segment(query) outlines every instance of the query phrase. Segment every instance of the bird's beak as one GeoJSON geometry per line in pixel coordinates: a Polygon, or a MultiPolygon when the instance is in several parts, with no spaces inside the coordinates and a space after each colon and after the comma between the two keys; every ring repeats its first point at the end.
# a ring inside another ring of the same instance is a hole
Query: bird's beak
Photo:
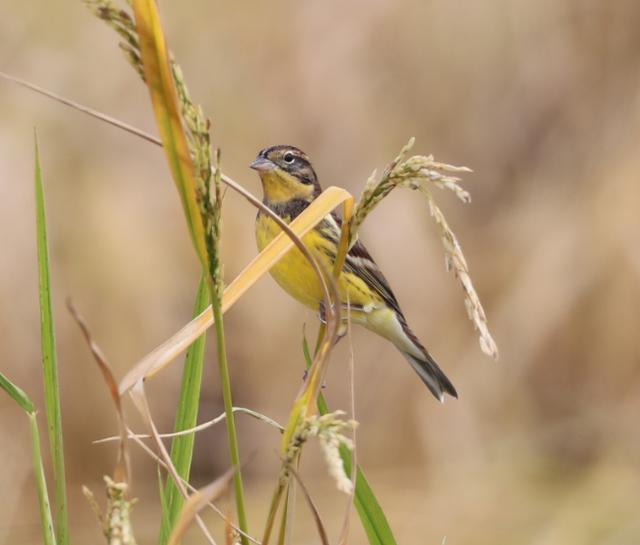
{"type": "Polygon", "coordinates": [[[250,168],[251,168],[259,172],[267,172],[277,167],[271,160],[261,157],[259,157],[250,164],[250,168]]]}

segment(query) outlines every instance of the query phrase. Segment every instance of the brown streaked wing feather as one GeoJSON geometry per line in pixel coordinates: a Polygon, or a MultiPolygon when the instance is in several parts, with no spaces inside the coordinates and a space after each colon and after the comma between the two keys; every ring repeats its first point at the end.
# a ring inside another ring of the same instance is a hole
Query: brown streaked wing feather
{"type": "Polygon", "coordinates": [[[397,300],[383,274],[363,244],[358,240],[348,253],[345,262],[345,270],[354,274],[361,278],[378,293],[387,305],[401,316],[403,316],[397,300]]]}
{"type": "MultiPolygon", "coordinates": [[[[386,279],[364,245],[358,240],[349,251],[345,260],[344,270],[361,278],[378,294],[387,305],[401,316],[403,316],[399,304],[386,279]]],[[[319,226],[321,231],[327,236],[333,240],[337,245],[340,238],[340,230],[342,226],[342,220],[337,214],[333,213],[331,215],[337,226],[337,231],[330,226],[328,221],[324,220],[319,226]]],[[[336,259],[335,253],[331,258],[336,259]]]]}

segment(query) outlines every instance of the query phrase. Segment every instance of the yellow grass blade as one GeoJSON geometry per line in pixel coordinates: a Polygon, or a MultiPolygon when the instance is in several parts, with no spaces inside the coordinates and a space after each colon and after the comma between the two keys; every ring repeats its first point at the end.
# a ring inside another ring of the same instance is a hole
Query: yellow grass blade
{"type": "MultiPolygon", "coordinates": [[[[316,402],[326,370],[326,364],[328,355],[335,343],[340,325],[340,317],[328,313],[326,325],[326,334],[322,344],[319,348],[313,363],[309,371],[309,377],[303,386],[303,390],[299,396],[301,402],[300,407],[304,409],[304,415],[315,411],[316,402]]],[[[350,228],[355,201],[351,198],[343,202],[343,217],[341,237],[339,242],[336,260],[334,264],[333,275],[337,281],[344,266],[350,238],[350,228]]],[[[297,421],[298,417],[292,413],[290,423],[297,421]]],[[[286,431],[283,437],[287,436],[286,431]]],[[[288,444],[283,441],[283,445],[288,444]]]]}
{"type": "MultiPolygon", "coordinates": [[[[160,345],[141,360],[125,375],[120,384],[119,389],[121,394],[130,390],[137,381],[152,376],[167,365],[190,345],[209,327],[213,324],[213,316],[211,306],[170,338],[160,345]]],[[[225,313],[254,283],[266,273],[293,247],[294,243],[285,233],[280,233],[260,254],[253,259],[225,290],[222,303],[222,309],[225,313]]],[[[299,216],[290,225],[291,230],[300,238],[307,233],[329,213],[339,205],[352,206],[353,198],[349,192],[334,186],[328,188],[299,216]]]]}
{"type": "Polygon", "coordinates": [[[341,237],[339,242],[337,254],[333,272],[335,278],[337,279],[340,275],[348,252],[352,218],[355,205],[355,200],[352,198],[344,201],[343,208],[343,216],[341,237]]]}
{"type": "Polygon", "coordinates": [[[235,469],[231,467],[227,472],[211,483],[190,496],[185,503],[183,507],[178,520],[175,525],[168,542],[168,545],[179,545],[182,537],[198,513],[210,503],[220,497],[225,491],[233,476],[235,469]]]}
{"type": "Polygon", "coordinates": [[[155,0],[133,0],[133,6],[146,84],[149,90],[160,135],[174,180],[179,192],[189,227],[190,234],[204,268],[208,262],[203,223],[201,218],[197,201],[194,168],[181,120],[178,98],[173,79],[165,41],[155,0]]]}

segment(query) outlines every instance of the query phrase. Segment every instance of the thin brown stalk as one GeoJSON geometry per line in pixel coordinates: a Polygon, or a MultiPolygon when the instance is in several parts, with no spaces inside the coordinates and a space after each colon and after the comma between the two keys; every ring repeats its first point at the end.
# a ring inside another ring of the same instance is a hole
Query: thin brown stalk
{"type": "MultiPolygon", "coordinates": [[[[157,429],[153,420],[144,389],[143,381],[140,381],[135,389],[131,389],[131,395],[135,405],[148,427],[155,441],[156,445],[165,464],[166,468],[183,497],[188,498],[188,493],[172,461],[169,453],[158,435],[157,429]]],[[[197,521],[200,528],[208,541],[211,545],[217,545],[203,521],[198,518],[197,521]]]]}
{"type": "Polygon", "coordinates": [[[81,330],[84,337],[101,372],[106,383],[115,406],[118,422],[119,436],[118,457],[114,473],[114,481],[131,483],[131,478],[130,461],[127,446],[127,426],[117,382],[104,353],[93,339],[87,324],[75,307],[71,299],[67,299],[67,307],[71,315],[81,330]]]}

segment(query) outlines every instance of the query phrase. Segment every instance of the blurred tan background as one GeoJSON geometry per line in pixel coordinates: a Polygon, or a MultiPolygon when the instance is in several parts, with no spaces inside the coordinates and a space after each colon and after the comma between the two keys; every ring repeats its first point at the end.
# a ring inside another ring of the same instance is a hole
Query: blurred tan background
{"type": "MultiPolygon", "coordinates": [[[[454,277],[445,272],[439,239],[424,202],[409,191],[393,194],[368,220],[362,236],[391,282],[410,323],[457,385],[461,399],[438,405],[392,346],[362,330],[354,331],[359,457],[401,543],[460,544],[632,544],[640,542],[640,396],[640,213],[640,3],[632,0],[578,2],[374,0],[345,3],[301,1],[229,2],[217,1],[160,2],[167,35],[195,98],[212,117],[214,144],[221,146],[224,170],[259,195],[259,178],[246,167],[262,146],[292,143],[308,151],[324,184],[342,185],[357,195],[373,167],[382,168],[412,135],[418,140],[414,151],[475,169],[463,182],[473,195],[472,205],[462,205],[451,194],[435,193],[461,242],[502,356],[497,364],[482,356],[454,277]]],[[[74,543],[100,540],[98,528],[79,491],[83,482],[99,491],[101,476],[113,468],[114,447],[90,443],[116,430],[110,399],[83,340],[64,308],[65,296],[72,296],[119,375],[188,320],[198,279],[197,265],[163,155],[155,146],[0,80],[0,366],[42,405],[33,200],[33,126],[38,128],[46,189],[74,543]]],[[[0,68],[155,133],[147,92],[117,50],[115,34],[77,2],[5,1],[0,4],[0,68]]],[[[226,317],[235,400],[283,422],[302,378],[301,346],[302,323],[315,332],[316,318],[285,296],[270,278],[262,280],[226,317]]],[[[6,396],[0,396],[0,543],[40,542],[26,419],[6,396]]],[[[240,416],[241,448],[246,458],[252,529],[260,534],[277,467],[277,433],[240,416]]],[[[225,278],[230,281],[256,252],[253,237],[254,210],[232,192],[226,193],[224,227],[225,278]]],[[[155,542],[159,509],[155,467],[135,449],[136,525],[140,544],[155,542]]],[[[334,539],[338,533],[346,500],[331,484],[320,455],[315,451],[304,459],[303,471],[334,539]]],[[[199,435],[193,477],[197,485],[211,480],[229,465],[223,427],[199,435]]],[[[181,367],[178,362],[149,385],[158,426],[167,431],[172,425],[181,367]]],[[[347,408],[347,343],[341,343],[334,358],[325,394],[334,408],[347,408]]],[[[222,412],[215,358],[210,344],[200,420],[222,412]]],[[[317,543],[310,516],[301,504],[295,543],[317,543]]],[[[366,542],[355,514],[351,543],[366,542]]]]}

